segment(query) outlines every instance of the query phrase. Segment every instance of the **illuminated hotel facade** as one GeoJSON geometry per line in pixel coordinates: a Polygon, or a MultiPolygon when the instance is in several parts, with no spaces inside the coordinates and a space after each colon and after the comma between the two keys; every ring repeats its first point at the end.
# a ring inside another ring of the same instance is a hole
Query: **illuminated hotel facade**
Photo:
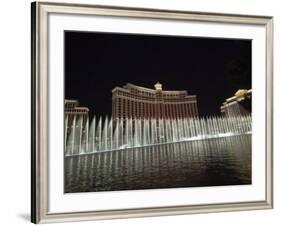
{"type": "Polygon", "coordinates": [[[117,119],[124,119],[128,118],[145,120],[146,119],[179,119],[193,117],[198,117],[197,99],[196,95],[188,95],[187,90],[162,90],[162,85],[158,82],[154,85],[155,89],[146,88],[129,83],[122,87],[115,87],[112,91],[112,117],[114,122],[117,119]]]}
{"type": "Polygon", "coordinates": [[[87,132],[89,120],[89,108],[79,106],[79,101],[77,100],[66,99],[64,102],[65,125],[64,136],[65,134],[65,146],[70,138],[71,132],[72,130],[73,134],[71,135],[79,134],[80,138],[81,137],[87,132]]]}
{"type": "Polygon", "coordinates": [[[220,108],[221,114],[225,116],[232,116],[247,115],[251,114],[251,103],[252,93],[252,89],[247,90],[245,89],[241,89],[237,91],[234,96],[229,98],[225,100],[220,108]]]}

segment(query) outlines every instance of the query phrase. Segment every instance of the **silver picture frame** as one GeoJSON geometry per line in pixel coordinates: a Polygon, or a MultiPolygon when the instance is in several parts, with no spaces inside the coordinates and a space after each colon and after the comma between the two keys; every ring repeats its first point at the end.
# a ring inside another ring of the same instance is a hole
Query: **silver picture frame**
{"type": "Polygon", "coordinates": [[[32,31],[31,37],[32,45],[32,129],[31,175],[32,179],[31,192],[31,222],[36,223],[93,220],[122,218],[143,217],[154,216],[188,214],[248,210],[269,209],[273,208],[273,18],[268,16],[237,15],[202,12],[197,12],[175,11],[155,9],[117,7],[113,6],[89,5],[57,3],[39,2],[35,2],[31,4],[32,17],[31,21],[32,31]],[[266,75],[266,130],[265,134],[266,146],[266,154],[265,158],[266,162],[265,172],[266,176],[265,188],[265,192],[266,199],[261,201],[237,202],[207,204],[195,205],[185,205],[143,208],[131,208],[116,210],[74,212],[50,213],[49,208],[48,165],[48,117],[49,98],[48,75],[48,17],[49,13],[64,14],[98,15],[116,17],[134,17],[150,19],[165,19],[169,20],[211,22],[243,25],[241,24],[264,26],[266,30],[266,53],[265,57],[266,69],[265,73],[266,75]]]}

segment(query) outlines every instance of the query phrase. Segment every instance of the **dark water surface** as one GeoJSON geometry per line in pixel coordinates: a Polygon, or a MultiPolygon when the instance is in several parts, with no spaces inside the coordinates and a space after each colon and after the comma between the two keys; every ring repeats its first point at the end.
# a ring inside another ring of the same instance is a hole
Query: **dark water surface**
{"type": "Polygon", "coordinates": [[[79,156],[65,157],[65,192],[69,193],[78,192],[109,191],[120,190],[154,189],[160,188],[193,187],[227,185],[234,185],[251,184],[251,135],[239,135],[241,136],[227,137],[201,141],[185,142],[122,150],[79,156]]]}

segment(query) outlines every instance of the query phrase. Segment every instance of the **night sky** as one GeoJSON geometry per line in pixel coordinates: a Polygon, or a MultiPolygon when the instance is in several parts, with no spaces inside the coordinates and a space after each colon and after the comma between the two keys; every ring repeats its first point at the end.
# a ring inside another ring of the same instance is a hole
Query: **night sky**
{"type": "Polygon", "coordinates": [[[154,89],[154,85],[158,80],[162,85],[162,90],[187,90],[189,94],[197,95],[198,108],[200,116],[220,115],[219,107],[225,99],[231,97],[239,89],[251,89],[251,40],[225,39],[219,39],[191,37],[148,35],[139,35],[111,33],[77,32],[65,31],[65,99],[79,99],[80,105],[90,108],[90,115],[111,115],[111,90],[117,86],[123,87],[128,82],[137,85],[154,89]]]}

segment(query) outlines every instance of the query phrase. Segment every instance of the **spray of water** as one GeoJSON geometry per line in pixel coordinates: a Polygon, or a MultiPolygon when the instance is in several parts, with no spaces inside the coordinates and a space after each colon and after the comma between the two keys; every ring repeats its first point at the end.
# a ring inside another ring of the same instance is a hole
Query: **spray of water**
{"type": "Polygon", "coordinates": [[[216,117],[196,118],[170,119],[135,119],[129,118],[112,120],[112,118],[108,119],[108,117],[96,119],[94,116],[90,123],[89,118],[84,116],[75,115],[71,120],[67,116],[65,119],[65,154],[66,156],[87,154],[101,152],[132,148],[165,144],[170,143],[183,142],[233,136],[251,133],[252,129],[251,124],[251,116],[216,117]]]}

